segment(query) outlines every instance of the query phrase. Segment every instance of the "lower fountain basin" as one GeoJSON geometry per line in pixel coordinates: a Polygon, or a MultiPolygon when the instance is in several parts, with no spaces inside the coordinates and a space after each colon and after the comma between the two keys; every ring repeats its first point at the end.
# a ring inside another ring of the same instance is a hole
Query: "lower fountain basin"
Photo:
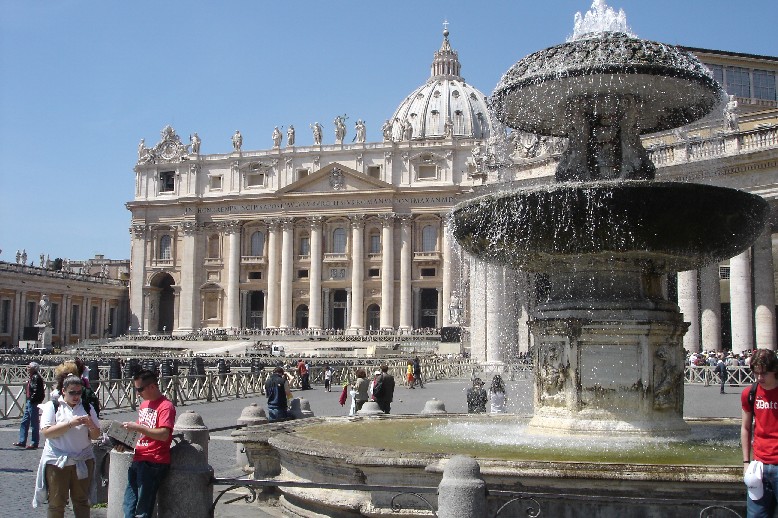
{"type": "Polygon", "coordinates": [[[769,212],[768,203],[759,196],[738,190],[709,185],[661,181],[621,180],[580,183],[559,183],[528,189],[486,195],[460,203],[453,210],[453,234],[465,250],[486,261],[507,264],[527,272],[570,271],[589,269],[610,271],[614,269],[642,271],[657,274],[695,269],[736,255],[749,247],[762,231],[769,212]]]}
{"type": "MultiPolygon", "coordinates": [[[[528,441],[522,430],[528,419],[510,415],[444,416],[403,416],[360,418],[314,418],[290,422],[267,440],[281,466],[280,479],[325,483],[364,484],[375,486],[437,487],[448,458],[461,453],[477,457],[490,493],[489,509],[492,514],[514,496],[496,494],[501,490],[531,495],[539,504],[542,516],[588,517],[645,516],[681,517],[698,516],[702,508],[715,502],[743,513],[744,491],[741,466],[738,457],[739,420],[689,420],[692,435],[679,441],[652,441],[633,437],[630,447],[623,439],[601,436],[587,440],[538,437],[528,441]]],[[[282,487],[282,505],[301,516],[407,516],[427,507],[414,500],[403,501],[403,512],[390,509],[394,491],[349,491],[282,487]]],[[[526,511],[513,506],[501,516],[524,516],[526,511]]],[[[255,428],[259,434],[262,427],[247,427],[242,433],[249,436],[255,428]]],[[[433,502],[435,495],[424,495],[433,502]]]]}

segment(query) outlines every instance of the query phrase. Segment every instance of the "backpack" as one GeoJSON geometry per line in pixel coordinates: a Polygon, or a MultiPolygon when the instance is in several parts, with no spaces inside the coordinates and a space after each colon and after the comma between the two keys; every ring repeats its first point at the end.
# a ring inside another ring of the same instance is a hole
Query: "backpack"
{"type": "Polygon", "coordinates": [[[754,411],[755,397],[756,395],[757,383],[753,383],[749,391],[748,398],[748,403],[752,414],[753,416],[754,411]]]}
{"type": "Polygon", "coordinates": [[[381,397],[383,392],[383,375],[377,379],[373,381],[373,397],[377,399],[381,397]]]}

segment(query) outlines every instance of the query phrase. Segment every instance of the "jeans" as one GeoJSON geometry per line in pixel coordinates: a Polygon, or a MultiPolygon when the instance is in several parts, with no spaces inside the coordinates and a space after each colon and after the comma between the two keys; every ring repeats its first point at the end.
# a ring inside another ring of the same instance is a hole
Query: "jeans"
{"type": "Polygon", "coordinates": [[[268,422],[284,421],[289,419],[289,415],[286,407],[282,408],[273,406],[268,406],[268,422]]]}
{"type": "Polygon", "coordinates": [[[763,464],[763,475],[764,493],[761,499],[754,501],[747,495],[747,518],[773,518],[776,508],[776,488],[778,488],[778,465],[773,465],[763,464]]]}
{"type": "Polygon", "coordinates": [[[153,513],[157,492],[169,469],[169,464],[161,464],[144,461],[133,461],[128,470],[128,482],[124,497],[123,506],[125,518],[150,518],[153,513]]]}
{"type": "Polygon", "coordinates": [[[37,447],[39,442],[39,433],[40,423],[38,406],[30,401],[28,400],[26,403],[23,416],[20,427],[19,436],[19,443],[26,444],[27,440],[28,430],[31,430],[31,444],[37,447]]]}

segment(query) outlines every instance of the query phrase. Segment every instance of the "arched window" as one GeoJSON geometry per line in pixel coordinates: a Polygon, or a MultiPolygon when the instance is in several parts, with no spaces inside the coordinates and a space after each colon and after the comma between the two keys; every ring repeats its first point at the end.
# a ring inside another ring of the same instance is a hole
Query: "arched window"
{"type": "Polygon", "coordinates": [[[333,232],[333,245],[332,252],[339,254],[346,254],[346,229],[342,228],[336,228],[333,232]]]}
{"type": "Polygon", "coordinates": [[[422,230],[422,252],[433,252],[437,250],[437,228],[432,225],[425,225],[422,230]]]}
{"type": "Polygon", "coordinates": [[[250,253],[251,256],[264,256],[264,233],[260,231],[256,231],[251,235],[250,242],[251,246],[250,253]]]}
{"type": "Polygon", "coordinates": [[[172,257],[172,238],[168,235],[164,235],[160,238],[159,245],[159,260],[170,260],[172,257]]]}

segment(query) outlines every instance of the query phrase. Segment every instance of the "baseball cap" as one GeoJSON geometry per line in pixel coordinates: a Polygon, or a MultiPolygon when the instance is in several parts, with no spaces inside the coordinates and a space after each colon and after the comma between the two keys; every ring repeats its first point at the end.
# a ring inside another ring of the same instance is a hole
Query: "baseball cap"
{"type": "Polygon", "coordinates": [[[749,497],[753,501],[761,499],[764,493],[764,488],[762,478],[763,464],[758,461],[752,461],[749,465],[744,476],[744,481],[746,485],[749,497]]]}

